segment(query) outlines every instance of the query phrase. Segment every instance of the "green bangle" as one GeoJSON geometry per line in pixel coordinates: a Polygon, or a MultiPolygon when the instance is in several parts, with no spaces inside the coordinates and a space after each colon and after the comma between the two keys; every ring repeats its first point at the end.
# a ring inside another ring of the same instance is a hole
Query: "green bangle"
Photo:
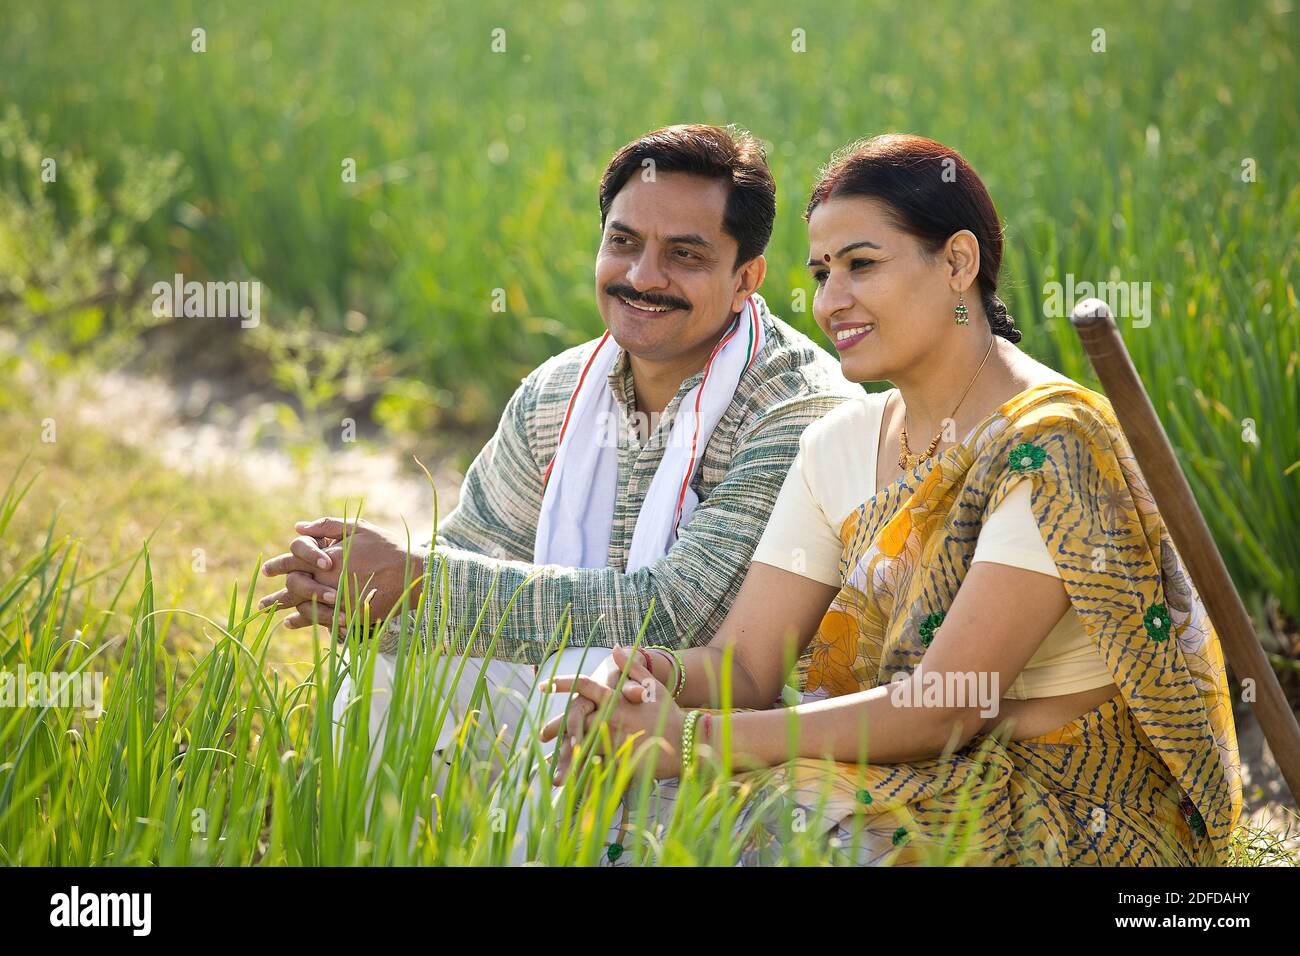
{"type": "Polygon", "coordinates": [[[685,669],[683,661],[677,651],[669,647],[660,645],[653,645],[646,648],[648,650],[658,650],[668,655],[674,666],[674,687],[671,693],[672,698],[678,697],[685,684],[685,669]]]}
{"type": "Polygon", "coordinates": [[[680,776],[684,776],[691,771],[695,754],[695,734],[696,726],[703,712],[699,710],[691,710],[686,715],[683,722],[680,753],[682,766],[680,776]]]}

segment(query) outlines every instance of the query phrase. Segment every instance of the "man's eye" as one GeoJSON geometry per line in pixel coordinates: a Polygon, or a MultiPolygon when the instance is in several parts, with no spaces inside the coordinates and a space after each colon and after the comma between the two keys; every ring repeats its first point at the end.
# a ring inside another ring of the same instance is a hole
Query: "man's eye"
{"type": "Polygon", "coordinates": [[[609,237],[608,242],[616,245],[623,244],[630,241],[628,237],[620,235],[616,235],[609,237]]]}
{"type": "Polygon", "coordinates": [[[687,259],[698,259],[697,255],[689,250],[683,249],[679,249],[677,252],[680,258],[687,259]]]}

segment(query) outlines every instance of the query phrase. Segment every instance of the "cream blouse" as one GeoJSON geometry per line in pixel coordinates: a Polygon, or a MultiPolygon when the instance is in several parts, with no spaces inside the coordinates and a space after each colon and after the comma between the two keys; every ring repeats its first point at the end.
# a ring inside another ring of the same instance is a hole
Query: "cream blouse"
{"type": "MultiPolygon", "coordinates": [[[[888,391],[846,402],[804,431],[798,454],[785,481],[753,560],[840,587],[841,527],[848,515],[875,493],[876,459],[888,391]]],[[[1057,696],[1100,687],[1114,681],[1072,607],[1066,611],[1003,696],[1014,699],[1057,696]]],[[[985,561],[1023,568],[1060,578],[1043,540],[1030,507],[1031,483],[1018,480],[1001,504],[985,519],[971,562],[985,561]]]]}

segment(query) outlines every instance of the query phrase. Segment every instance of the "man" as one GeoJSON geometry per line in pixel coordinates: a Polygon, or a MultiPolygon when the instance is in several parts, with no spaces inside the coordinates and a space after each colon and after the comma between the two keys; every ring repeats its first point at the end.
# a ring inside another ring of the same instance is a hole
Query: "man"
{"type": "MultiPolygon", "coordinates": [[[[416,580],[408,600],[415,607],[426,568],[431,582],[447,581],[426,598],[418,629],[453,653],[483,658],[494,641],[488,683],[517,701],[527,697],[535,668],[554,648],[554,637],[567,620],[571,644],[607,647],[633,641],[649,613],[644,644],[682,646],[707,642],[731,606],[806,426],[862,389],[844,380],[833,357],[770,313],[756,292],[765,275],[764,252],[775,218],[775,186],[759,143],[748,134],[698,124],[658,129],[620,148],[602,176],[599,198],[603,233],[595,267],[596,294],[607,335],[556,355],[528,375],[508,403],[497,431],[468,470],[457,509],[439,527],[430,546],[410,553],[400,537],[362,521],[346,529],[337,518],[300,523],[289,553],[266,562],[265,574],[287,574],[286,587],[261,602],[293,608],[289,628],[327,620],[336,601],[342,536],[348,534],[353,593],[369,593],[370,620],[381,619],[401,601],[408,582],[416,580]]],[[[399,629],[390,628],[379,648],[391,652],[399,629]]]]}

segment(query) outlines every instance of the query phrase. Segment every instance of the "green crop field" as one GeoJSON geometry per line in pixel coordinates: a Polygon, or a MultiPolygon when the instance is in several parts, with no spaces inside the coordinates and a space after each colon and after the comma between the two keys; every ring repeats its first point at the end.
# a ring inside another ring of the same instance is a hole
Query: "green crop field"
{"type": "MultiPolygon", "coordinates": [[[[774,311],[814,336],[803,207],[819,167],[839,145],[883,131],[919,132],[958,148],[984,178],[1006,224],[1008,248],[1001,290],[1033,356],[1096,387],[1057,290],[1108,282],[1132,297],[1120,326],[1232,574],[1282,675],[1296,687],[1300,585],[1300,185],[1300,28],[1291,2],[865,3],[657,3],[169,2],[162,0],[0,0],[0,324],[52,380],[84,365],[192,373],[212,369],[286,402],[318,437],[346,414],[363,415],[395,440],[441,433],[481,442],[519,379],[544,358],[601,330],[591,276],[599,235],[597,180],[613,150],[642,132],[672,122],[737,123],[766,141],[780,201],[763,292],[774,311]],[[265,295],[257,327],[155,315],[150,286],[177,273],[199,280],[259,280],[265,295]]],[[[1,486],[20,473],[0,520],[0,650],[5,666],[100,659],[108,665],[109,718],[79,730],[59,715],[17,711],[0,718],[0,862],[481,862],[505,858],[472,773],[463,782],[465,802],[436,830],[407,797],[419,793],[419,758],[406,756],[379,796],[370,830],[354,763],[333,767],[319,720],[332,665],[327,657],[288,687],[264,682],[262,619],[247,614],[248,574],[269,531],[256,534],[224,584],[190,587],[188,549],[176,549],[145,578],[137,540],[89,540],[91,586],[81,586],[48,511],[16,506],[18,488],[47,461],[39,440],[43,390],[16,384],[16,358],[0,355],[1,486]],[[149,616],[161,581],[200,602],[216,643],[171,676],[168,631],[149,616]],[[192,840],[193,810],[224,826],[192,840]],[[75,647],[62,628],[69,617],[83,624],[75,647]]],[[[546,862],[587,862],[600,851],[578,813],[537,851],[546,862]]],[[[701,847],[689,820],[662,853],[671,862],[728,860],[729,847],[701,847]]],[[[117,496],[116,508],[160,514],[158,491],[117,496]]],[[[234,499],[202,514],[244,528],[253,518],[234,499]]],[[[98,480],[141,470],[114,453],[98,480]]],[[[701,804],[724,814],[732,798],[723,787],[701,804]]],[[[89,485],[66,484],[68,497],[95,497],[89,485]]],[[[70,509],[95,525],[89,500],[70,509]]]]}

